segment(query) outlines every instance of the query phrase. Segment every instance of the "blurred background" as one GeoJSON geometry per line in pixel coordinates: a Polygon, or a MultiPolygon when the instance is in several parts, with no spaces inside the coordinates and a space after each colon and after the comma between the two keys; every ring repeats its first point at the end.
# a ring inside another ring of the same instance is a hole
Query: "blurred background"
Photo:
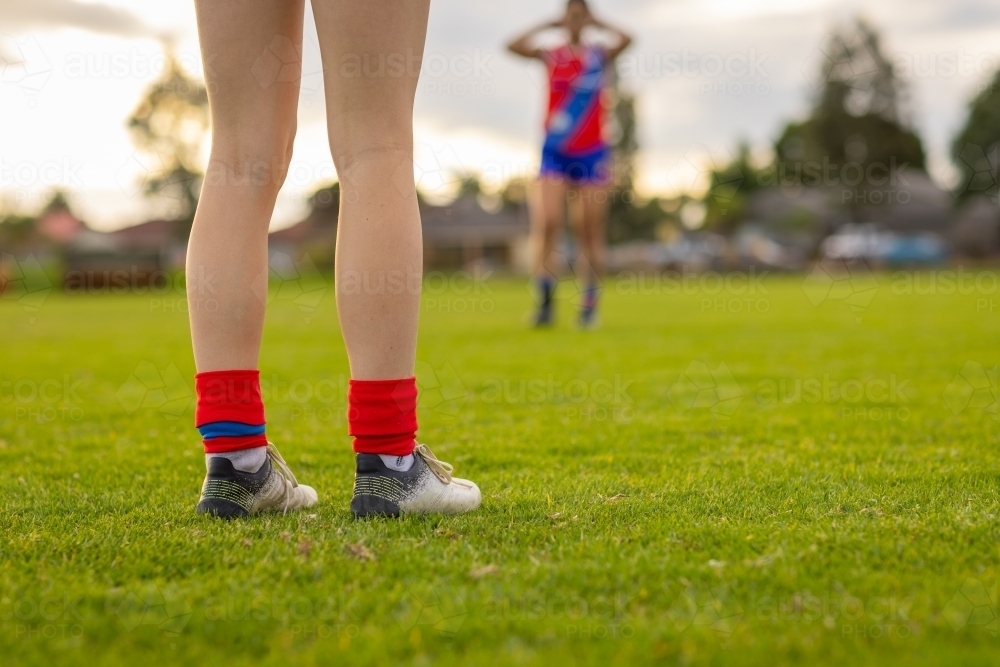
{"type": "MultiPolygon", "coordinates": [[[[593,0],[593,13],[634,33],[636,43],[619,60],[609,112],[617,160],[608,233],[611,271],[762,267],[775,271],[807,271],[819,261],[860,262],[872,268],[994,261],[1000,254],[997,180],[1000,139],[1000,5],[982,0],[888,0],[878,3],[802,0],[593,0]]],[[[4,0],[0,13],[0,294],[22,300],[33,290],[28,276],[43,274],[69,292],[113,289],[116,283],[145,284],[179,271],[210,145],[207,106],[192,3],[160,0],[4,0]]],[[[543,65],[507,54],[503,44],[526,27],[561,14],[562,0],[480,3],[434,0],[416,111],[416,178],[421,195],[427,268],[525,273],[527,264],[527,189],[537,169],[547,87],[543,65]]],[[[307,7],[299,122],[293,162],[271,223],[272,270],[324,272],[332,263],[339,189],[326,138],[321,68],[314,23],[307,7]]],[[[279,78],[289,56],[277,41],[259,57],[254,73],[263,88],[279,78]]],[[[575,254],[567,239],[565,257],[575,254]]]]}

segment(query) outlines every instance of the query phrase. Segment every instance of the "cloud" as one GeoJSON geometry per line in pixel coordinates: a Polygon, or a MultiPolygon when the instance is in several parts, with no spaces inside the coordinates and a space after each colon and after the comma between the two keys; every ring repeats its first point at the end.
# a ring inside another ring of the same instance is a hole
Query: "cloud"
{"type": "Polygon", "coordinates": [[[985,25],[996,25],[1000,20],[1000,8],[993,2],[985,2],[981,0],[976,0],[949,4],[942,17],[943,21],[938,27],[963,28],[981,28],[985,25]]]}
{"type": "Polygon", "coordinates": [[[143,22],[133,14],[125,10],[101,4],[82,3],[71,0],[5,0],[0,5],[0,24],[8,32],[36,29],[73,27],[100,33],[129,37],[159,36],[157,32],[143,22]]]}

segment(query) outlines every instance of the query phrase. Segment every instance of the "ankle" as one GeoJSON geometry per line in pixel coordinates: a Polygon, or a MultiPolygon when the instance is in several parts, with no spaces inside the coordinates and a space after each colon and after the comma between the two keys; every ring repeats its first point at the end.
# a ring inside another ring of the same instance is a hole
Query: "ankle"
{"type": "Polygon", "coordinates": [[[415,461],[413,453],[405,455],[388,455],[380,454],[379,457],[385,466],[393,470],[400,472],[407,472],[411,467],[415,461]]]}
{"type": "Polygon", "coordinates": [[[205,453],[206,467],[210,467],[211,459],[216,457],[228,459],[236,470],[249,473],[255,473],[259,471],[266,461],[266,447],[258,447],[250,449],[238,450],[230,452],[209,453],[205,453]]]}

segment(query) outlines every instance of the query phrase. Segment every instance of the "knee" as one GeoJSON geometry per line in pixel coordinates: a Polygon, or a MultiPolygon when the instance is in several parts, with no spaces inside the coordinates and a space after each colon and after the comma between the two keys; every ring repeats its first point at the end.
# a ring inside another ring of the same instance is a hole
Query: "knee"
{"type": "Polygon", "coordinates": [[[229,127],[213,133],[213,144],[205,182],[255,188],[275,196],[283,184],[290,165],[297,125],[293,122],[265,124],[243,129],[229,127]]]}
{"type": "Polygon", "coordinates": [[[405,162],[411,170],[413,166],[413,145],[412,116],[395,114],[390,108],[373,112],[366,110],[363,114],[354,108],[342,114],[331,114],[328,120],[329,147],[333,161],[339,175],[349,174],[353,171],[363,171],[369,168],[382,169],[388,164],[397,166],[405,162]]]}
{"type": "Polygon", "coordinates": [[[403,186],[407,181],[407,177],[413,174],[414,166],[412,142],[395,141],[387,137],[383,141],[347,144],[331,140],[331,153],[338,176],[344,188],[356,188],[375,180],[389,176],[397,187],[403,186]]]}

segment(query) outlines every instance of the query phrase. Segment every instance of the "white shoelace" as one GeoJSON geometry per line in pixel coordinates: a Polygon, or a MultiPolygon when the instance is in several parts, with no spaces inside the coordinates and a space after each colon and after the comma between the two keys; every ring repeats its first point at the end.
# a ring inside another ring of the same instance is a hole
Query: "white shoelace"
{"type": "Polygon", "coordinates": [[[448,484],[452,482],[453,467],[450,463],[439,461],[427,445],[418,444],[414,450],[414,453],[420,456],[431,470],[444,484],[448,484]]]}
{"type": "Polygon", "coordinates": [[[267,451],[269,457],[283,479],[286,486],[284,497],[284,502],[283,513],[287,513],[288,505],[291,495],[291,490],[298,486],[297,480],[287,464],[273,443],[268,442],[267,451]]]}

